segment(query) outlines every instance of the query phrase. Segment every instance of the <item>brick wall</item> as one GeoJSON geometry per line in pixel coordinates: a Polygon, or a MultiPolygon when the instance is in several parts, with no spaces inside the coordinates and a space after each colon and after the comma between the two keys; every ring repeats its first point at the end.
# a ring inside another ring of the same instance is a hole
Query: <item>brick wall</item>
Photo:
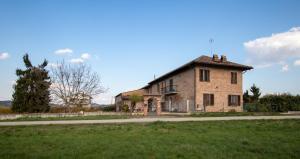
{"type": "Polygon", "coordinates": [[[243,81],[242,80],[242,71],[233,70],[229,69],[215,68],[196,67],[195,70],[195,74],[196,100],[196,108],[199,110],[204,110],[203,101],[203,94],[205,93],[214,94],[214,106],[206,106],[205,108],[206,112],[214,112],[225,111],[225,112],[229,111],[233,109],[236,111],[241,112],[242,110],[243,101],[242,96],[243,95],[242,88],[243,81]],[[199,72],[201,68],[208,69],[210,70],[210,82],[201,82],[200,79],[199,72]],[[228,95],[240,95],[240,106],[228,106],[228,95]],[[237,84],[231,84],[231,72],[237,72],[237,84]]]}

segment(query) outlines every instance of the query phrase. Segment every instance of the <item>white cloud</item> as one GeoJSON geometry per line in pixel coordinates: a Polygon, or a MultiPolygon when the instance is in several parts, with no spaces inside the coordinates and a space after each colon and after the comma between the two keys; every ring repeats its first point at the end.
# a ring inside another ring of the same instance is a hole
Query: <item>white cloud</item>
{"type": "Polygon", "coordinates": [[[90,58],[90,54],[86,53],[83,53],[81,56],[82,59],[86,60],[90,58]]]}
{"type": "Polygon", "coordinates": [[[55,63],[48,63],[48,66],[53,68],[57,68],[57,67],[61,66],[61,64],[55,63]]]}
{"type": "Polygon", "coordinates": [[[282,72],[287,72],[289,70],[289,66],[286,64],[282,66],[281,71],[282,72]]]}
{"type": "Polygon", "coordinates": [[[4,60],[8,58],[9,58],[9,54],[6,52],[2,53],[0,53],[0,60],[4,60]]]}
{"type": "Polygon", "coordinates": [[[270,65],[279,64],[283,62],[288,59],[293,59],[299,57],[300,57],[300,27],[294,27],[296,28],[291,28],[289,31],[280,33],[272,34],[272,35],[268,37],[264,37],[249,41],[244,43],[244,46],[247,52],[248,52],[249,60],[251,64],[260,65],[270,65]]]}
{"type": "Polygon", "coordinates": [[[300,66],[300,58],[298,61],[297,59],[294,63],[295,66],[300,66]]]}
{"type": "Polygon", "coordinates": [[[68,48],[63,48],[65,49],[60,49],[55,51],[55,54],[60,55],[65,55],[73,53],[73,50],[68,48]]]}
{"type": "Polygon", "coordinates": [[[78,64],[83,63],[91,57],[90,54],[86,53],[81,54],[81,57],[79,58],[75,58],[70,60],[71,63],[78,64]]]}
{"type": "Polygon", "coordinates": [[[70,62],[75,64],[79,64],[84,62],[84,60],[80,58],[73,58],[75,59],[71,59],[70,62]]]}

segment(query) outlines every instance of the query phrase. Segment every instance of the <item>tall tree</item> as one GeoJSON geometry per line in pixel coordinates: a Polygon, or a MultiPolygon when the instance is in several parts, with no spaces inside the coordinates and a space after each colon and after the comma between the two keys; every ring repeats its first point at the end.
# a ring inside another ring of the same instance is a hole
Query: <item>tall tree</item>
{"type": "MultiPolygon", "coordinates": [[[[71,101],[81,101],[82,95],[86,96],[93,97],[102,93],[106,91],[104,87],[101,86],[100,78],[96,72],[92,72],[90,67],[89,67],[84,64],[75,65],[67,64],[63,61],[57,64],[57,67],[51,67],[51,79],[52,83],[51,88],[51,96],[55,103],[63,105],[68,108],[75,104],[71,101]]],[[[80,107],[80,102],[74,102],[80,107]]]]}
{"type": "Polygon", "coordinates": [[[259,98],[261,94],[260,89],[261,88],[257,87],[254,83],[253,85],[250,89],[250,91],[251,91],[253,95],[251,97],[251,102],[255,102],[258,101],[259,98]]]}
{"type": "Polygon", "coordinates": [[[245,103],[249,103],[251,99],[251,95],[250,97],[249,92],[250,91],[246,90],[243,95],[243,102],[245,103]]]}
{"type": "Polygon", "coordinates": [[[17,69],[16,74],[18,78],[14,87],[13,99],[12,104],[12,110],[15,112],[27,112],[31,113],[40,112],[48,112],[50,108],[49,104],[50,100],[49,94],[50,96],[49,89],[51,84],[49,75],[48,77],[48,72],[45,68],[48,64],[47,60],[44,60],[43,63],[37,66],[33,66],[29,58],[28,54],[23,55],[23,61],[25,65],[26,69],[25,70],[17,69]]]}

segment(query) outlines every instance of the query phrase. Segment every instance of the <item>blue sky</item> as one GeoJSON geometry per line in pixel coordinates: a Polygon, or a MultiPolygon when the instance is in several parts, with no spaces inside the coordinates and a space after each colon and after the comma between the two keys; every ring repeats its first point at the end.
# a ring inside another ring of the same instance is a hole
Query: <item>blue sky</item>
{"type": "Polygon", "coordinates": [[[108,1],[94,0],[42,0],[0,0],[0,100],[11,98],[13,81],[16,80],[15,68],[23,68],[22,57],[27,51],[35,64],[39,64],[45,57],[51,63],[63,60],[70,62],[84,62],[91,66],[93,70],[100,74],[104,86],[109,88],[108,92],[95,99],[99,103],[110,103],[113,96],[122,91],[140,88],[152,80],[154,75],[159,76],[201,55],[211,55],[210,50],[209,39],[214,38],[213,53],[226,54],[229,60],[241,63],[254,65],[255,69],[244,74],[244,89],[248,88],[254,83],[262,89],[263,93],[288,92],[295,94],[300,93],[300,45],[300,17],[300,1],[286,0],[278,1],[274,0],[224,1],[218,0],[214,1],[172,0],[112,0],[108,1]]]}

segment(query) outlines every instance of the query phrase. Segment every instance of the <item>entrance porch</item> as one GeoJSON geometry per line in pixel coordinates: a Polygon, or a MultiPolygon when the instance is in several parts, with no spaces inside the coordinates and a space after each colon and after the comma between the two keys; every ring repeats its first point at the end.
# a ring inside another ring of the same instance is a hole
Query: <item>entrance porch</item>
{"type": "Polygon", "coordinates": [[[144,116],[151,115],[160,115],[161,113],[161,95],[144,95],[144,116]]]}

